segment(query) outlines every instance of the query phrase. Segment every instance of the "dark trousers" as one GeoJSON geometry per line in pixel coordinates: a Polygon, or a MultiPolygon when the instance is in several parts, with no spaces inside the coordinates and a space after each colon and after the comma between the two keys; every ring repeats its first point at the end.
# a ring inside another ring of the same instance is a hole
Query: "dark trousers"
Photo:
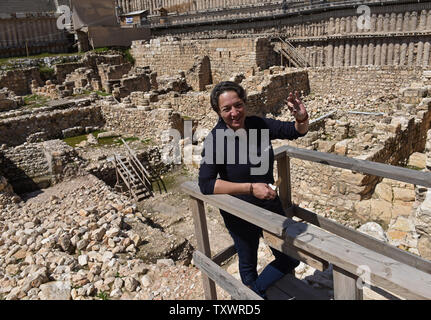
{"type": "MultiPolygon", "coordinates": [[[[250,223],[221,210],[226,226],[233,240],[239,259],[239,270],[242,282],[246,285],[251,287],[254,291],[265,298],[265,292],[268,287],[286,274],[291,273],[293,269],[299,265],[299,261],[282,253],[275,249],[271,248],[275,258],[258,276],[257,271],[257,256],[260,236],[262,236],[262,229],[250,223]]],[[[278,202],[271,205],[270,209],[274,212],[283,215],[283,211],[279,199],[278,202]]]]}

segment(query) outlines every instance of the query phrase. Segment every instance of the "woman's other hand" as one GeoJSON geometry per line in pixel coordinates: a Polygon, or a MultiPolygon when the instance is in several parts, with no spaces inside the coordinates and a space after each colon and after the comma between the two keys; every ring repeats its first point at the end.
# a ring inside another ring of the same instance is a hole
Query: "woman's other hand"
{"type": "Polygon", "coordinates": [[[276,198],[277,194],[277,192],[272,189],[268,184],[262,183],[253,183],[253,191],[252,193],[256,198],[264,200],[271,200],[276,198]]]}

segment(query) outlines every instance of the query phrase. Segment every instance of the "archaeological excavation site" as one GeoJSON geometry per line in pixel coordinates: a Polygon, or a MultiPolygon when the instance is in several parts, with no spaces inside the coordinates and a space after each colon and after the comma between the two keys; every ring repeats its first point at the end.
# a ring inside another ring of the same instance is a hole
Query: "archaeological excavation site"
{"type": "Polygon", "coordinates": [[[266,299],[381,300],[431,299],[431,2],[414,0],[343,0],[285,1],[249,0],[62,0],[5,1],[0,2],[0,300],[230,300],[263,299],[241,282],[237,250],[219,211],[226,211],[263,229],[258,249],[258,274],[274,259],[271,247],[301,261],[298,267],[267,288],[266,299]],[[278,215],[229,195],[207,195],[200,192],[198,179],[205,139],[221,118],[211,107],[210,96],[215,86],[224,80],[238,83],[247,91],[246,112],[248,116],[295,122],[286,102],[291,92],[299,91],[309,117],[308,133],[296,140],[272,139],[274,154],[274,180],[282,183],[276,189],[286,215],[278,215]]]}

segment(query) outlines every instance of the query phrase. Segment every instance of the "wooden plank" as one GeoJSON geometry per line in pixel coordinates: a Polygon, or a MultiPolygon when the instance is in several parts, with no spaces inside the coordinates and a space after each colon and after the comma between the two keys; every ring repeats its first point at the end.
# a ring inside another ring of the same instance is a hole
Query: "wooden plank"
{"type": "Polygon", "coordinates": [[[287,274],[272,286],[279,288],[278,289],[283,292],[292,299],[297,300],[330,300],[330,297],[322,292],[318,291],[309,285],[289,274],[287,274]]]}
{"type": "MultiPolygon", "coordinates": [[[[211,258],[211,252],[208,234],[204,204],[201,200],[192,198],[190,199],[195,230],[195,235],[197,243],[198,250],[208,257],[211,258]]],[[[217,298],[215,283],[209,279],[206,275],[202,274],[203,286],[205,295],[205,299],[210,300],[216,300],[217,298]]]]}
{"type": "Polygon", "coordinates": [[[334,300],[363,300],[363,291],[357,287],[357,282],[358,276],[352,274],[345,271],[345,270],[341,269],[334,265],[333,268],[334,293],[334,300]]]}
{"type": "Polygon", "coordinates": [[[233,299],[238,300],[263,300],[262,298],[246,286],[243,283],[236,279],[206,256],[198,251],[193,252],[193,260],[195,265],[205,273],[208,277],[214,281],[231,295],[233,299]]]}
{"type": "Polygon", "coordinates": [[[199,186],[194,182],[186,182],[181,185],[182,190],[193,197],[226,211],[247,221],[273,233],[281,236],[285,227],[289,224],[294,222],[292,220],[280,215],[256,206],[229,195],[203,195],[200,191],[199,186]]]}
{"type": "Polygon", "coordinates": [[[298,206],[294,206],[293,209],[294,215],[312,224],[355,243],[400,262],[404,263],[422,271],[431,274],[431,261],[422,258],[418,256],[378,240],[368,235],[364,234],[333,221],[298,206]]]}
{"type": "Polygon", "coordinates": [[[426,187],[431,189],[431,173],[419,171],[381,163],[364,160],[356,159],[338,155],[310,150],[297,148],[286,145],[278,148],[274,151],[275,159],[282,157],[285,151],[289,157],[310,161],[350,170],[357,172],[378,176],[426,187]]]}
{"type": "Polygon", "coordinates": [[[292,207],[291,191],[291,187],[290,166],[290,158],[285,155],[277,159],[277,164],[278,178],[281,179],[281,184],[279,190],[279,196],[284,208],[292,207]]]}
{"type": "Polygon", "coordinates": [[[290,246],[297,247],[333,264],[348,272],[355,274],[361,267],[366,266],[371,271],[370,280],[374,284],[403,297],[409,299],[431,299],[431,275],[400,262],[380,254],[314,226],[306,223],[299,222],[288,225],[286,228],[284,237],[276,236],[265,239],[271,242],[271,246],[275,248],[279,247],[283,249],[285,241],[290,246]]]}
{"type": "Polygon", "coordinates": [[[212,259],[212,261],[218,265],[220,265],[227,260],[237,253],[236,249],[234,245],[232,245],[217,253],[212,259]]]}
{"type": "Polygon", "coordinates": [[[291,246],[287,243],[283,243],[282,246],[273,247],[274,244],[281,244],[275,239],[271,239],[274,235],[263,230],[263,236],[265,241],[268,245],[281,252],[283,252],[292,257],[307,264],[308,265],[320,271],[323,271],[327,269],[329,265],[328,262],[323,260],[318,257],[311,254],[303,250],[291,246]]]}

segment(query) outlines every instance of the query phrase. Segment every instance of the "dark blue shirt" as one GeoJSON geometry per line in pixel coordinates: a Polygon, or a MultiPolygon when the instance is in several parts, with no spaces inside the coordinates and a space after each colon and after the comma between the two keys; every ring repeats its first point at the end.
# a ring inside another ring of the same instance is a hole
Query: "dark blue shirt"
{"type": "MultiPolygon", "coordinates": [[[[261,167],[263,163],[256,163],[256,158],[250,158],[251,153],[251,148],[247,148],[246,161],[241,161],[240,148],[240,139],[235,138],[235,148],[228,151],[227,137],[221,146],[225,149],[217,149],[217,130],[225,131],[229,129],[221,118],[210,133],[213,140],[212,146],[205,142],[199,174],[199,185],[200,189],[203,194],[214,194],[214,187],[217,177],[223,180],[240,183],[259,183],[274,184],[273,172],[274,154],[270,140],[277,139],[286,139],[293,140],[305,135],[300,133],[295,129],[294,122],[287,122],[271,119],[251,116],[245,118],[245,131],[247,134],[247,147],[250,145],[250,129],[256,129],[257,137],[255,148],[257,158],[266,159],[268,170],[263,174],[251,174],[251,169],[261,167]],[[265,141],[261,139],[263,132],[269,133],[268,147],[265,147],[265,141]],[[212,153],[213,163],[206,163],[205,156],[208,152],[212,153]],[[235,149],[235,161],[228,162],[228,158],[234,156],[230,154],[235,149]],[[223,151],[223,161],[217,161],[217,156],[220,156],[221,151],[223,151]],[[212,148],[212,150],[206,149],[212,148]]],[[[261,200],[251,195],[233,195],[236,197],[248,202],[270,210],[272,200],[261,200]]]]}

